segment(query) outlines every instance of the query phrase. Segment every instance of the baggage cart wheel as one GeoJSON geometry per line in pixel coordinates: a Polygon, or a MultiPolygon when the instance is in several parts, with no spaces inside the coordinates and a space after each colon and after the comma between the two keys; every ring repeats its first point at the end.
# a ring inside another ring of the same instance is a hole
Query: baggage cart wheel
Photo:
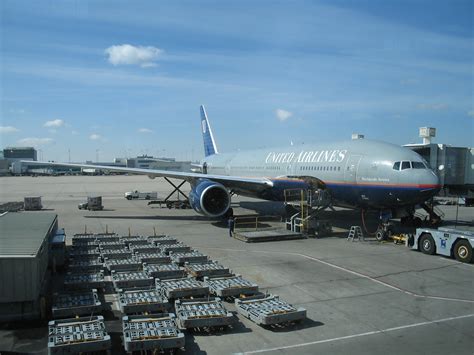
{"type": "Polygon", "coordinates": [[[427,233],[423,233],[420,237],[419,242],[419,248],[422,252],[426,254],[431,255],[435,254],[436,249],[435,244],[435,243],[431,234],[427,233]]]}
{"type": "Polygon", "coordinates": [[[473,261],[473,252],[472,248],[470,244],[467,240],[458,240],[454,246],[454,255],[456,259],[457,260],[463,262],[469,263],[473,261]]]}

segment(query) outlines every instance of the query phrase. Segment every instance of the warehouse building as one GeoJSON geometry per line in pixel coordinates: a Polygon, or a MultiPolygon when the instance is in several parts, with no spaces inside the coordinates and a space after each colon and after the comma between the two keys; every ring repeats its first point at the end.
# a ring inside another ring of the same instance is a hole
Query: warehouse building
{"type": "Polygon", "coordinates": [[[45,314],[47,290],[49,285],[48,268],[48,242],[55,234],[58,227],[57,214],[47,213],[24,212],[22,213],[7,213],[0,216],[0,322],[5,321],[41,318],[45,314]]]}

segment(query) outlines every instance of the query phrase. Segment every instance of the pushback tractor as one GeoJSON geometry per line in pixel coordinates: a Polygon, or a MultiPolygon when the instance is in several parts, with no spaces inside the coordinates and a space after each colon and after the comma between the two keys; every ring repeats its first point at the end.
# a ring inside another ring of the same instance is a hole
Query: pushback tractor
{"type": "Polygon", "coordinates": [[[416,234],[408,239],[408,246],[414,249],[419,250],[426,254],[432,255],[437,254],[452,257],[459,261],[469,263],[474,261],[473,253],[474,245],[474,231],[460,230],[452,228],[441,228],[437,229],[423,228],[419,228],[416,230],[416,234]]]}

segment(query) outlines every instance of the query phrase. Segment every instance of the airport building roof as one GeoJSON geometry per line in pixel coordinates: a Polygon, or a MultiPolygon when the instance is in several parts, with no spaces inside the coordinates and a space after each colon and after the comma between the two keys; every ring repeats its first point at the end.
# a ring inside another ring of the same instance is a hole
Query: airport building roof
{"type": "Polygon", "coordinates": [[[6,213],[0,217],[0,257],[31,256],[33,257],[37,255],[45,239],[49,234],[54,226],[57,219],[57,215],[53,213],[34,212],[30,213],[26,212],[18,213],[6,213]]]}

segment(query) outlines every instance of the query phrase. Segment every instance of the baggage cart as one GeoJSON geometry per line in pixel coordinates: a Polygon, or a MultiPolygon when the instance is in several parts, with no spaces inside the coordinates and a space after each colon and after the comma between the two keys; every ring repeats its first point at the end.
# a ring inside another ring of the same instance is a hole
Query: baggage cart
{"type": "Polygon", "coordinates": [[[204,284],[208,285],[211,293],[217,296],[222,297],[238,297],[241,295],[252,295],[258,293],[258,285],[244,279],[239,275],[232,275],[234,276],[220,277],[204,277],[204,284]]]}
{"type": "Polygon", "coordinates": [[[155,279],[156,288],[160,290],[161,294],[169,299],[176,299],[195,296],[207,296],[209,293],[209,288],[201,282],[196,280],[192,278],[182,278],[178,279],[174,279],[166,280],[155,279]]]}
{"type": "Polygon", "coordinates": [[[125,350],[130,353],[136,351],[159,350],[166,350],[179,349],[185,347],[185,336],[177,327],[175,321],[175,317],[173,313],[163,313],[144,316],[140,315],[134,316],[124,316],[122,319],[124,346],[125,350]]]}
{"type": "Polygon", "coordinates": [[[178,244],[161,244],[160,247],[161,252],[166,253],[164,254],[169,254],[172,252],[187,252],[191,250],[191,248],[190,247],[186,245],[181,243],[176,243],[178,244]]]}
{"type": "Polygon", "coordinates": [[[122,249],[112,249],[104,250],[100,253],[104,259],[106,258],[110,259],[117,258],[121,259],[124,258],[131,258],[133,254],[132,253],[129,249],[124,248],[122,249]]]}
{"type": "Polygon", "coordinates": [[[120,272],[112,271],[111,274],[113,284],[115,289],[125,289],[143,287],[147,288],[154,286],[154,279],[146,274],[144,271],[120,272]]]}
{"type": "Polygon", "coordinates": [[[228,326],[236,322],[236,319],[232,313],[227,311],[219,298],[199,298],[201,299],[177,300],[175,302],[175,308],[178,326],[182,329],[202,328],[204,327],[208,328],[228,326]]]}
{"type": "Polygon", "coordinates": [[[145,263],[143,267],[144,270],[150,277],[162,279],[170,279],[181,278],[186,276],[186,272],[176,264],[151,264],[145,263]]]}
{"type": "Polygon", "coordinates": [[[134,256],[143,263],[147,263],[154,264],[162,263],[166,264],[167,263],[171,263],[171,259],[168,255],[161,253],[141,253],[140,250],[136,250],[134,256]]]}
{"type": "Polygon", "coordinates": [[[306,318],[306,310],[303,308],[296,308],[286,302],[279,299],[279,296],[273,295],[260,295],[239,299],[235,299],[235,305],[239,313],[259,325],[271,325],[299,321],[306,318]]]}
{"type": "Polygon", "coordinates": [[[131,290],[127,291],[118,289],[117,292],[118,293],[120,309],[123,313],[128,314],[145,312],[152,313],[161,313],[167,311],[169,307],[169,303],[166,297],[164,297],[155,289],[131,290]]]}
{"type": "Polygon", "coordinates": [[[91,290],[72,293],[57,293],[53,295],[52,314],[54,318],[58,318],[73,317],[81,315],[90,315],[99,313],[102,309],[102,305],[98,297],[96,288],[91,290]]]}
{"type": "Polygon", "coordinates": [[[183,265],[187,262],[192,263],[204,263],[208,261],[208,256],[194,250],[192,250],[188,252],[171,252],[170,254],[171,260],[175,263],[179,265],[183,265]]]}
{"type": "Polygon", "coordinates": [[[159,252],[160,250],[157,246],[149,243],[145,243],[147,244],[133,244],[129,246],[129,248],[132,252],[136,253],[152,253],[159,252]]]}
{"type": "Polygon", "coordinates": [[[170,236],[163,235],[161,236],[150,236],[146,239],[150,242],[155,244],[156,245],[174,244],[178,243],[177,239],[170,236]]]}
{"type": "Polygon", "coordinates": [[[58,320],[53,320],[48,323],[48,354],[73,354],[106,351],[111,349],[111,339],[105,329],[104,320],[102,316],[93,316],[88,317],[58,320]]]}
{"type": "Polygon", "coordinates": [[[64,285],[66,289],[101,289],[105,287],[105,280],[103,270],[89,273],[70,273],[70,272],[65,275],[64,281],[64,285]]]}
{"type": "Polygon", "coordinates": [[[218,263],[213,261],[209,261],[205,263],[185,263],[184,268],[188,274],[195,277],[200,278],[207,276],[227,276],[231,275],[229,268],[225,267],[218,263]]]}
{"type": "Polygon", "coordinates": [[[109,271],[138,271],[142,270],[142,263],[137,259],[133,257],[129,258],[123,258],[125,259],[117,258],[105,258],[104,264],[109,271]]]}
{"type": "Polygon", "coordinates": [[[71,259],[68,265],[68,270],[71,272],[91,272],[98,271],[102,270],[104,266],[100,257],[93,256],[91,257],[83,257],[85,258],[76,257],[73,259],[71,259]]]}

